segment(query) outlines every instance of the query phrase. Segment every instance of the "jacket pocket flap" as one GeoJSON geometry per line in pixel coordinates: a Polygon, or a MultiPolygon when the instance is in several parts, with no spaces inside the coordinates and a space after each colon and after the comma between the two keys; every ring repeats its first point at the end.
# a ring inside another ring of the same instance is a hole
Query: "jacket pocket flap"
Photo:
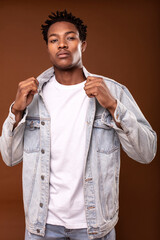
{"type": "Polygon", "coordinates": [[[111,130],[111,128],[105,124],[103,123],[102,123],[101,119],[95,119],[94,123],[93,124],[94,127],[99,128],[106,129],[107,130],[111,130]]]}
{"type": "Polygon", "coordinates": [[[31,128],[29,129],[40,128],[40,120],[26,120],[26,127],[31,128]]]}

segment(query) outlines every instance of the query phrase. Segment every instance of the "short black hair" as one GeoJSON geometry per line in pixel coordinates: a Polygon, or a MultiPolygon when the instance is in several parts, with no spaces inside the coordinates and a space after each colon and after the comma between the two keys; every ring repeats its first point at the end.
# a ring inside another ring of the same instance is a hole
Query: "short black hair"
{"type": "Polygon", "coordinates": [[[46,42],[47,45],[48,43],[48,36],[47,36],[49,28],[51,25],[57,22],[65,21],[68,22],[73,23],[76,27],[79,33],[79,36],[81,41],[85,41],[86,40],[87,32],[87,26],[83,24],[83,22],[80,18],[76,18],[76,17],[71,14],[73,13],[69,13],[65,10],[63,11],[56,11],[56,13],[51,12],[52,15],[48,15],[49,19],[48,18],[45,22],[45,26],[43,23],[41,26],[42,33],[43,37],[46,42]]]}

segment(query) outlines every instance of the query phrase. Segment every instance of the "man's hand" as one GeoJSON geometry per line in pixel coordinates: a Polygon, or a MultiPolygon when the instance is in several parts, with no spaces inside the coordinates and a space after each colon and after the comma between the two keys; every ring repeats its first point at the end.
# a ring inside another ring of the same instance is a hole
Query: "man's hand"
{"type": "Polygon", "coordinates": [[[20,82],[18,88],[14,105],[12,106],[12,110],[11,110],[14,115],[15,115],[16,123],[14,127],[17,126],[17,125],[22,118],[23,114],[23,113],[25,109],[32,101],[34,96],[37,92],[37,89],[39,84],[38,80],[33,77],[31,77],[24,81],[20,82]]]}
{"type": "MultiPolygon", "coordinates": [[[[101,106],[107,109],[108,109],[114,119],[114,114],[117,104],[117,102],[115,98],[113,97],[103,79],[103,78],[89,76],[86,81],[84,89],[88,97],[96,97],[101,106]]],[[[120,124],[116,122],[117,126],[120,127],[120,124]]]]}

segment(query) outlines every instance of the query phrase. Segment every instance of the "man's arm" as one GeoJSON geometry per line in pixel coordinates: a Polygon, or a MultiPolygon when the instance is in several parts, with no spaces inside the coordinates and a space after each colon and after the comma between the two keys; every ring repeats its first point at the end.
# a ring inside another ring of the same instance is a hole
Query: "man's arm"
{"type": "Polygon", "coordinates": [[[101,106],[105,108],[109,111],[112,116],[112,121],[108,120],[108,114],[104,113],[102,116],[102,122],[112,128],[114,128],[118,135],[123,149],[127,154],[129,156],[133,159],[138,161],[142,163],[147,163],[151,162],[154,157],[156,153],[157,139],[156,134],[151,127],[143,115],[133,98],[129,92],[126,88],[122,88],[121,91],[120,97],[121,98],[117,99],[112,95],[104,81],[103,78],[92,77],[88,77],[86,82],[85,87],[86,94],[90,97],[96,97],[101,106]]]}
{"type": "Polygon", "coordinates": [[[33,77],[21,82],[20,81],[18,88],[15,101],[10,108],[10,112],[8,116],[3,125],[2,131],[2,135],[0,138],[0,148],[3,160],[8,166],[12,166],[22,161],[23,151],[23,139],[25,127],[25,121],[27,114],[27,107],[32,101],[34,96],[37,92],[38,85],[38,81],[34,78],[33,77]]]}

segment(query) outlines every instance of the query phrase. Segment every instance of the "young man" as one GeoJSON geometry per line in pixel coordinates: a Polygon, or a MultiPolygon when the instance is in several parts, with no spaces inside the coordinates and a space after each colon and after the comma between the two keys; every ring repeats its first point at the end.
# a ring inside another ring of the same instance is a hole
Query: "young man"
{"type": "Polygon", "coordinates": [[[0,141],[2,157],[6,164],[10,166],[17,164],[23,160],[23,189],[26,226],[25,239],[75,239],[79,240],[100,239],[115,240],[115,232],[114,228],[118,220],[118,204],[120,157],[120,143],[126,153],[133,159],[142,163],[150,163],[156,154],[156,134],[144,117],[130,93],[124,86],[108,78],[89,73],[82,65],[82,54],[86,48],[86,27],[80,19],[65,11],[52,14],[42,27],[43,37],[47,44],[48,51],[53,67],[47,70],[36,79],[32,77],[24,81],[20,82],[15,101],[11,106],[9,115],[4,124],[0,141]]]}

